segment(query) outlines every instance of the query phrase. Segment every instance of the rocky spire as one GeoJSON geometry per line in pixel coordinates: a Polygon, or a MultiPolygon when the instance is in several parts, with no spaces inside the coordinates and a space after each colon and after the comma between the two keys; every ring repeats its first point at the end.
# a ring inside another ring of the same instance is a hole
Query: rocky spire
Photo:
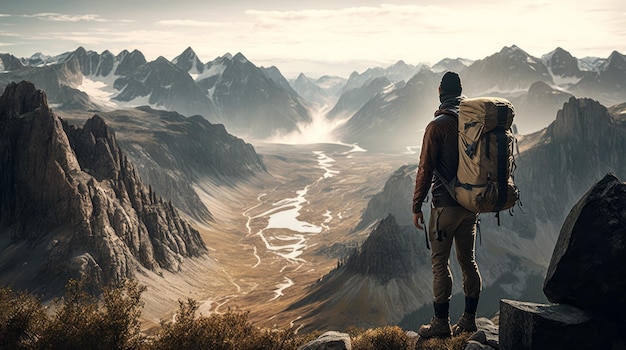
{"type": "Polygon", "coordinates": [[[88,278],[95,289],[131,277],[140,269],[177,271],[184,258],[206,254],[206,249],[197,231],[182,219],[174,207],[143,184],[137,173],[117,144],[114,134],[99,116],[94,116],[81,128],[67,125],[52,113],[46,104],[45,93],[36,90],[32,82],[10,83],[0,99],[0,242],[6,242],[9,237],[11,244],[1,243],[0,276],[12,276],[15,286],[38,290],[44,293],[56,293],[55,287],[62,286],[68,278],[88,278]],[[18,265],[1,262],[28,260],[29,269],[20,269],[18,265]],[[35,251],[39,257],[33,261],[27,257],[35,251]]]}
{"type": "Polygon", "coordinates": [[[348,258],[346,265],[347,269],[361,274],[373,276],[383,284],[387,283],[394,278],[410,278],[417,270],[418,264],[415,263],[415,258],[418,254],[419,244],[417,234],[403,232],[397,224],[393,215],[389,214],[386,218],[381,221],[360,248],[360,249],[348,258]]]}

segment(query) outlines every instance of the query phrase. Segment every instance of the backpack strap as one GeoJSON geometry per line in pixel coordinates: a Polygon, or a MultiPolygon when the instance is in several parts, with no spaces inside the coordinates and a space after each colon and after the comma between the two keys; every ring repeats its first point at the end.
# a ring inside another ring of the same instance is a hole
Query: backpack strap
{"type": "Polygon", "coordinates": [[[456,196],[454,188],[457,182],[457,177],[455,176],[450,182],[446,181],[437,169],[433,169],[433,173],[436,177],[440,179],[440,180],[451,196],[452,198],[456,200],[456,196]]]}
{"type": "MultiPolygon", "coordinates": [[[[446,181],[444,177],[443,177],[437,169],[433,169],[433,174],[441,180],[445,187],[448,191],[452,198],[456,200],[456,196],[454,188],[457,182],[457,177],[455,176],[450,182],[446,181]]],[[[440,109],[435,112],[435,117],[442,115],[449,115],[458,118],[458,114],[455,110],[447,109],[440,109]]]]}
{"type": "Polygon", "coordinates": [[[498,188],[498,198],[494,207],[494,211],[500,211],[505,205],[507,197],[507,185],[508,177],[507,173],[508,153],[508,141],[505,131],[505,126],[508,114],[508,107],[503,104],[501,105],[497,105],[497,124],[495,132],[498,151],[497,160],[496,160],[498,188]]]}

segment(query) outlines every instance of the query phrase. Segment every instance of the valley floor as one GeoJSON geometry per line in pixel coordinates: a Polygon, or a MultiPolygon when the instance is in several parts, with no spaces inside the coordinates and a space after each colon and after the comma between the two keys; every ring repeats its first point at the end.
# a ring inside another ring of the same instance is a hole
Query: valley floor
{"type": "Polygon", "coordinates": [[[214,312],[222,313],[229,308],[250,312],[250,320],[259,326],[302,327],[299,311],[284,311],[288,306],[303,297],[312,284],[336,267],[338,260],[366,238],[369,231],[352,232],[372,196],[382,190],[385,182],[393,172],[403,164],[417,162],[417,155],[397,155],[373,154],[348,146],[330,144],[302,145],[263,144],[255,146],[269,172],[252,181],[231,187],[216,187],[209,182],[199,183],[196,189],[215,218],[215,222],[206,225],[196,224],[209,250],[208,258],[186,261],[180,274],[144,275],[139,280],[149,286],[143,297],[146,302],[144,314],[146,328],[157,325],[160,320],[170,318],[179,306],[177,300],[194,299],[200,303],[200,312],[205,316],[214,312]]]}

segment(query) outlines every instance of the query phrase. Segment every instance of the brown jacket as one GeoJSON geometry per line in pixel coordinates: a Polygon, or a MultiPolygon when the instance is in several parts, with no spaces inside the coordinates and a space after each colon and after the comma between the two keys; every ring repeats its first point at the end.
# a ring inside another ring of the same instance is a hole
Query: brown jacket
{"type": "Polygon", "coordinates": [[[435,176],[433,180],[433,170],[437,169],[447,182],[451,181],[455,177],[458,166],[458,133],[457,128],[458,124],[457,109],[453,108],[451,109],[440,109],[435,112],[435,119],[430,122],[426,128],[422,146],[413,199],[413,212],[418,213],[422,211],[421,206],[427,195],[432,183],[433,183],[432,193],[433,197],[433,203],[435,207],[460,206],[452,197],[440,179],[435,176]]]}

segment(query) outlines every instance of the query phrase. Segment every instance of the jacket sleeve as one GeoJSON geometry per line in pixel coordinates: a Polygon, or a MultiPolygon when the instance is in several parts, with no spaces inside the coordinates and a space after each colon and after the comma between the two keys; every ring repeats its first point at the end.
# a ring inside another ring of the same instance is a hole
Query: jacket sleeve
{"type": "Polygon", "coordinates": [[[440,131],[438,127],[437,122],[434,120],[427,125],[424,136],[421,151],[418,169],[417,170],[412,209],[413,213],[421,213],[421,206],[427,195],[432,183],[434,169],[438,161],[440,147],[439,143],[441,142],[440,131]]]}

